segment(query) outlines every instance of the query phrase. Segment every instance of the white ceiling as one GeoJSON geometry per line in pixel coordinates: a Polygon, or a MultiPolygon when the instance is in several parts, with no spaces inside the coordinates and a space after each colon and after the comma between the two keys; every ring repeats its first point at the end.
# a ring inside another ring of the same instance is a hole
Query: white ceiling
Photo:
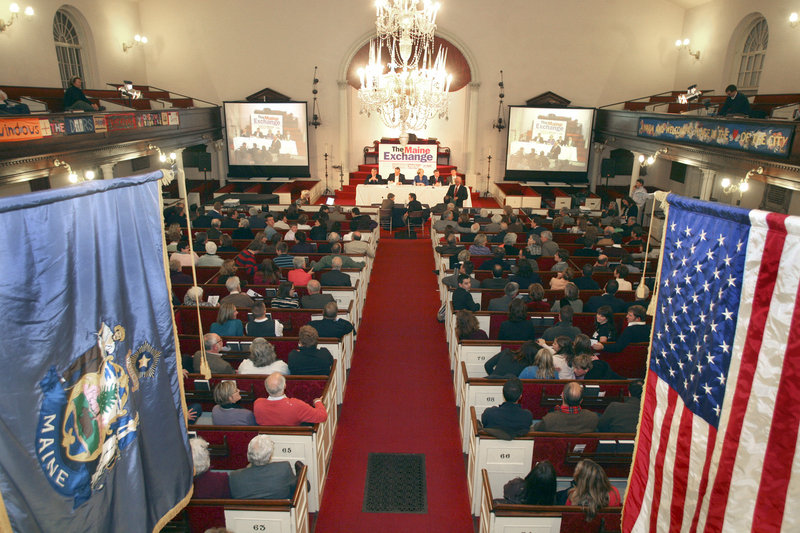
{"type": "Polygon", "coordinates": [[[713,0],[667,0],[686,9],[691,9],[708,3],[713,0]]]}

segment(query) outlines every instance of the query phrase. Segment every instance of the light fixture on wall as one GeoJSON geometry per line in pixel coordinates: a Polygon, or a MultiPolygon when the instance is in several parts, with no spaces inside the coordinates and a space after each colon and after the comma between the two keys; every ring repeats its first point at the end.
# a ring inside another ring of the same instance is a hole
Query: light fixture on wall
{"type": "Polygon", "coordinates": [[[678,50],[686,49],[688,51],[689,55],[695,58],[696,61],[700,59],[700,50],[692,51],[690,44],[690,39],[686,38],[684,39],[680,39],[676,40],[675,45],[678,50]]]}
{"type": "Polygon", "coordinates": [[[93,170],[86,170],[81,177],[80,175],[71,168],[70,164],[60,159],[54,159],[53,164],[56,167],[63,167],[68,173],[68,180],[72,183],[76,183],[84,181],[89,181],[93,180],[97,176],[93,170]]]}
{"type": "Polygon", "coordinates": [[[159,155],[159,161],[170,166],[174,165],[177,160],[177,155],[175,152],[171,152],[167,153],[162,151],[160,147],[152,144],[149,144],[147,148],[150,150],[156,150],[159,155]]]}
{"type": "Polygon", "coordinates": [[[733,183],[731,179],[727,177],[723,178],[720,183],[724,193],[729,194],[739,192],[740,197],[749,190],[749,180],[752,175],[763,175],[763,167],[759,166],[759,167],[754,168],[747,172],[744,178],[737,183],[733,183]]]}
{"type": "Polygon", "coordinates": [[[800,17],[797,12],[792,12],[789,16],[789,22],[792,28],[793,27],[797,27],[797,26],[800,21],[800,17]]]}
{"type": "Polygon", "coordinates": [[[499,101],[498,116],[492,127],[496,129],[500,132],[506,127],[503,117],[504,117],[504,87],[503,72],[501,69],[500,74],[500,81],[498,84],[500,90],[499,95],[499,101]]]}
{"type": "Polygon", "coordinates": [[[422,130],[426,128],[428,120],[435,117],[446,118],[449,104],[449,90],[452,77],[446,73],[446,49],[440,47],[434,59],[433,46],[436,14],[440,6],[427,0],[418,9],[419,0],[377,0],[376,37],[370,44],[368,65],[358,70],[361,86],[358,93],[361,104],[361,113],[369,115],[374,112],[379,115],[385,126],[400,129],[400,144],[408,143],[408,130],[422,130]],[[383,46],[389,50],[388,65],[381,63],[383,46]]]}
{"type": "Polygon", "coordinates": [[[638,158],[639,164],[642,166],[648,166],[653,164],[659,156],[661,154],[665,154],[668,152],[668,148],[664,147],[658,150],[653,154],[649,156],[645,156],[644,154],[640,154],[638,158]]]}
{"type": "Polygon", "coordinates": [[[320,116],[318,108],[318,104],[317,99],[318,91],[317,87],[319,82],[317,75],[317,65],[314,68],[314,75],[312,85],[313,102],[312,109],[312,119],[308,124],[316,128],[321,125],[320,116]]]}
{"type": "Polygon", "coordinates": [[[148,37],[138,34],[136,34],[131,42],[122,42],[123,51],[126,52],[131,49],[138,45],[143,45],[148,43],[148,37]]]}
{"type": "MultiPolygon", "coordinates": [[[[16,3],[11,3],[9,7],[11,14],[8,20],[0,19],[0,33],[6,30],[19,18],[20,6],[16,3]]],[[[24,7],[23,13],[26,17],[30,18],[35,14],[34,9],[30,6],[24,7]]]]}

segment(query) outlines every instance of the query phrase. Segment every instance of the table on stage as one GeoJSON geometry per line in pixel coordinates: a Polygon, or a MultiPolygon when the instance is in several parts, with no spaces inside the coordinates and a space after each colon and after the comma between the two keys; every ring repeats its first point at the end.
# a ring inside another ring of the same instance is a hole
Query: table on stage
{"type": "MultiPolygon", "coordinates": [[[[448,188],[444,186],[425,186],[403,185],[356,185],[356,205],[361,206],[376,204],[380,204],[382,201],[390,192],[395,194],[395,202],[398,204],[408,204],[408,193],[415,193],[419,202],[430,207],[442,202],[448,188]]],[[[471,194],[471,189],[470,194],[464,202],[463,207],[472,207],[471,194]]]]}

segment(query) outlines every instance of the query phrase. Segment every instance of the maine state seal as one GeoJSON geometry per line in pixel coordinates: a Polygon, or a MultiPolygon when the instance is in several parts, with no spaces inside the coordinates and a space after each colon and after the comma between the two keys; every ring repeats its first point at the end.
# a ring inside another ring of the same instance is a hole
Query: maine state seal
{"type": "MultiPolygon", "coordinates": [[[[36,454],[40,465],[51,486],[61,495],[74,498],[74,508],[88,500],[92,492],[103,488],[106,474],[113,468],[120,451],[126,449],[135,438],[139,420],[130,400],[129,378],[124,366],[114,362],[119,341],[125,341],[124,329],[117,325],[113,331],[103,323],[97,335],[97,343],[75,360],[63,374],[59,376],[55,367],[51,367],[39,384],[44,394],[36,436],[36,454]]],[[[120,355],[121,361],[127,361],[128,355],[120,355]]]]}

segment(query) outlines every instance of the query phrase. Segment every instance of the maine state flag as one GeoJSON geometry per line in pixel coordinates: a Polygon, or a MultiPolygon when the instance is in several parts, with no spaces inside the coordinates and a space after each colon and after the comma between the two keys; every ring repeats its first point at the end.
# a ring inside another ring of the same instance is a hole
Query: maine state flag
{"type": "Polygon", "coordinates": [[[188,499],[192,484],[192,464],[186,430],[169,292],[165,272],[159,173],[92,183],[0,200],[0,329],[0,489],[4,506],[0,506],[0,531],[9,525],[18,532],[145,532],[161,526],[188,499]]]}

